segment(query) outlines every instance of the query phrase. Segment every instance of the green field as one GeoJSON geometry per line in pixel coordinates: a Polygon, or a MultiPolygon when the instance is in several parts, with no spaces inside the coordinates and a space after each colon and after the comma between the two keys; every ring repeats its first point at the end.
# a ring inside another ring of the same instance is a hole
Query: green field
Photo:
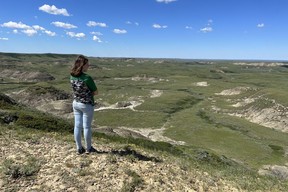
{"type": "MultiPolygon", "coordinates": [[[[256,171],[265,165],[275,165],[284,166],[288,161],[287,153],[288,149],[288,125],[286,128],[288,108],[288,83],[287,79],[288,63],[277,63],[277,65],[269,66],[273,62],[241,61],[241,66],[239,61],[208,61],[169,59],[99,58],[90,58],[91,68],[88,72],[95,80],[100,94],[94,99],[105,108],[95,112],[94,126],[98,128],[105,127],[117,128],[121,127],[138,130],[155,130],[165,128],[163,135],[173,140],[185,142],[185,146],[179,146],[188,154],[195,149],[203,149],[219,156],[223,156],[256,171]],[[132,108],[107,108],[117,104],[117,102],[136,102],[140,104],[132,108]],[[278,113],[273,117],[273,110],[268,115],[266,119],[257,124],[256,119],[265,109],[275,109],[278,113]],[[284,122],[279,125],[276,120],[284,122]]],[[[9,54],[1,53],[0,58],[0,71],[5,69],[35,72],[39,71],[48,73],[54,77],[53,81],[28,82],[7,77],[1,77],[0,92],[7,94],[36,86],[48,87],[52,86],[67,93],[71,93],[69,81],[69,70],[76,56],[72,55],[42,54],[9,54]]]]}

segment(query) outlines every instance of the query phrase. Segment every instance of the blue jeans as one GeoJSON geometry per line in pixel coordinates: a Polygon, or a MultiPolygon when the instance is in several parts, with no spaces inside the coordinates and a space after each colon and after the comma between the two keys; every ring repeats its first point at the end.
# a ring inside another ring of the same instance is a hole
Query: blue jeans
{"type": "Polygon", "coordinates": [[[74,121],[74,138],[76,142],[77,149],[81,149],[83,147],[81,142],[82,130],[84,127],[84,138],[86,145],[88,151],[91,147],[91,138],[92,136],[91,125],[93,118],[94,110],[94,106],[93,106],[90,104],[86,104],[78,102],[77,103],[74,99],[73,103],[74,121]]]}

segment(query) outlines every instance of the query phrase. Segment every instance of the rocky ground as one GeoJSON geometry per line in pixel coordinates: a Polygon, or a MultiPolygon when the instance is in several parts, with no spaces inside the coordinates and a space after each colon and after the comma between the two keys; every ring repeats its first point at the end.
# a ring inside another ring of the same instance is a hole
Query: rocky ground
{"type": "Polygon", "coordinates": [[[21,191],[25,192],[32,191],[110,191],[188,191],[241,191],[232,184],[219,178],[210,176],[208,173],[197,170],[192,170],[177,158],[161,154],[157,154],[139,149],[135,149],[95,140],[93,144],[99,153],[77,155],[75,149],[74,143],[72,135],[61,138],[53,133],[47,133],[45,137],[41,137],[36,135],[31,135],[30,139],[24,139],[19,136],[12,130],[3,131],[0,140],[0,158],[1,170],[0,185],[1,191],[21,191]],[[39,167],[32,176],[21,174],[21,167],[26,171],[30,168],[24,168],[31,159],[35,159],[30,167],[38,165],[39,167]],[[14,166],[7,167],[7,161],[13,162],[14,166]],[[17,166],[20,167],[16,175],[15,172],[17,166]]]}

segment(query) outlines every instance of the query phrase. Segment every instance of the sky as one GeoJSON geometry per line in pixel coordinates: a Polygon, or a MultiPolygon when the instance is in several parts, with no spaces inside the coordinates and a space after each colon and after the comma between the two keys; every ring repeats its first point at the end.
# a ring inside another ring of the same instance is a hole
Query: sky
{"type": "Polygon", "coordinates": [[[81,54],[96,57],[122,57],[145,58],[170,58],[193,59],[223,59],[288,60],[288,0],[8,0],[0,2],[0,52],[31,53],[48,53],[81,54]]]}

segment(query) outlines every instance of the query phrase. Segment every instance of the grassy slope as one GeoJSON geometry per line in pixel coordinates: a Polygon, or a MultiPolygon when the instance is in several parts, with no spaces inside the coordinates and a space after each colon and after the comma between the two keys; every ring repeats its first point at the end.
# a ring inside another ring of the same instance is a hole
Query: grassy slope
{"type": "MultiPolygon", "coordinates": [[[[125,149],[131,148],[128,146],[135,146],[148,154],[158,154],[158,156],[165,156],[165,162],[173,161],[182,169],[187,171],[196,172],[203,176],[208,172],[210,180],[206,178],[207,181],[201,177],[205,182],[210,182],[202,185],[209,190],[214,191],[215,183],[220,182],[229,185],[225,187],[219,186],[222,191],[230,191],[228,187],[234,187],[234,189],[253,191],[261,190],[262,191],[282,191],[288,188],[286,184],[274,178],[264,177],[260,177],[252,170],[247,169],[245,166],[238,164],[223,156],[218,155],[209,150],[202,149],[197,147],[181,146],[174,146],[170,144],[162,142],[153,142],[148,140],[128,138],[123,138],[116,136],[109,136],[102,134],[94,133],[93,137],[97,144],[101,146],[106,144],[113,147],[115,151],[119,150],[125,145],[125,149]]],[[[8,105],[1,102],[0,106],[2,110],[1,121],[10,114],[19,118],[13,124],[7,125],[0,121],[0,137],[4,137],[5,145],[13,147],[13,140],[7,138],[17,139],[21,142],[26,141],[34,147],[33,143],[37,145],[42,138],[50,138],[51,136],[57,139],[57,143],[64,142],[69,145],[74,145],[72,134],[72,129],[73,125],[68,121],[57,118],[51,115],[30,109],[26,107],[14,105],[8,105]]],[[[20,156],[15,159],[18,161],[25,161],[25,164],[18,165],[10,156],[14,156],[10,154],[9,159],[3,160],[3,164],[0,167],[0,181],[9,183],[9,188],[19,188],[18,182],[12,182],[19,178],[22,183],[31,181],[44,164],[39,164],[43,158],[29,154],[28,159],[20,156]],[[13,170],[18,171],[16,176],[13,170]],[[10,174],[12,176],[7,179],[10,174]]],[[[112,159],[110,163],[106,164],[105,168],[114,170],[113,165],[117,159],[112,159]]],[[[75,176],[74,172],[74,179],[80,179],[86,174],[75,176]]],[[[63,162],[61,166],[72,168],[63,162]]],[[[132,152],[130,159],[137,158],[132,152]]],[[[92,156],[90,162],[96,161],[92,156]]],[[[163,175],[158,179],[166,179],[163,175]]],[[[178,174],[175,169],[172,174],[178,174]]],[[[198,184],[195,183],[194,188],[197,188],[198,184]]],[[[54,173],[49,173],[57,175],[57,171],[54,173]]],[[[91,171],[88,175],[94,174],[91,171]]],[[[126,160],[129,161],[129,155],[126,160]]],[[[14,149],[8,149],[13,151],[14,149]]],[[[24,151],[22,148],[20,151],[24,151]]]]}
{"type": "MultiPolygon", "coordinates": [[[[232,96],[233,98],[264,94],[282,104],[287,106],[287,95],[288,87],[284,77],[288,69],[283,67],[265,68],[238,66],[233,65],[229,62],[206,65],[195,62],[188,62],[168,61],[158,64],[151,60],[139,63],[135,60],[128,61],[122,60],[91,58],[92,69],[88,72],[96,79],[100,92],[96,99],[103,103],[113,104],[119,101],[126,101],[135,96],[144,100],[143,104],[137,107],[135,112],[128,110],[108,110],[95,113],[96,126],[107,126],[113,127],[124,126],[134,128],[160,128],[165,124],[167,130],[164,134],[173,139],[187,142],[183,150],[192,155],[193,148],[200,148],[234,159],[255,170],[266,164],[274,164],[281,165],[287,162],[287,158],[282,152],[278,153],[270,145],[284,147],[288,145],[287,134],[283,133],[254,124],[240,118],[214,113],[210,110],[213,103],[211,99],[215,100],[218,106],[224,108],[231,108],[227,99],[232,98],[214,95],[224,90],[240,86],[257,88],[257,91],[244,95],[232,96]],[[163,90],[162,97],[150,98],[150,90],[163,90]],[[140,77],[153,78],[160,80],[155,83],[145,80],[133,81],[131,77],[140,77]],[[205,81],[210,85],[206,87],[197,87],[192,83],[205,81]],[[214,72],[219,69],[227,73],[214,72]],[[114,78],[127,78],[122,80],[114,78]]],[[[51,85],[69,92],[70,88],[68,82],[69,68],[75,59],[75,55],[14,55],[0,54],[1,64],[17,65],[23,70],[36,70],[46,71],[56,77],[56,81],[36,84],[40,85],[51,85]],[[24,62],[32,62],[32,67],[28,65],[24,62]]],[[[18,90],[35,84],[21,84],[1,85],[0,91],[18,90]]]]}

